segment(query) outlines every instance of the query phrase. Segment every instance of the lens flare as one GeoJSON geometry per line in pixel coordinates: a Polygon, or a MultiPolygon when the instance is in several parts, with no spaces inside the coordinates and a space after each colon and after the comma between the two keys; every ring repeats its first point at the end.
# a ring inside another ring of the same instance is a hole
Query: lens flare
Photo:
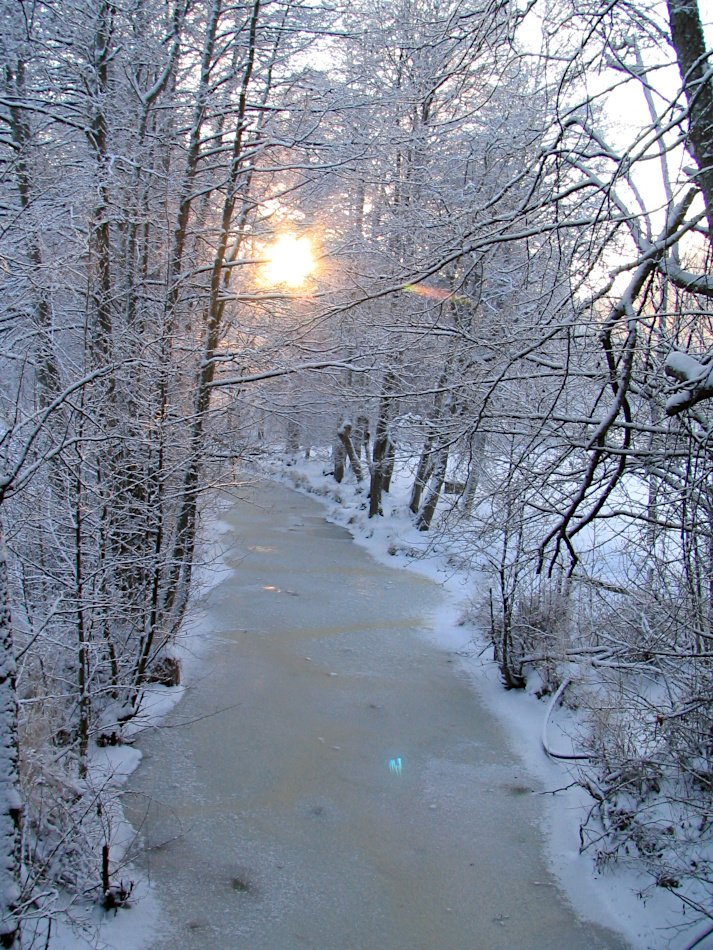
{"type": "Polygon", "coordinates": [[[420,283],[418,284],[410,283],[403,286],[402,290],[405,293],[413,294],[440,302],[451,300],[457,303],[472,303],[472,298],[466,295],[457,295],[454,290],[433,287],[420,283]]]}
{"type": "Polygon", "coordinates": [[[453,292],[445,289],[431,287],[421,284],[406,284],[403,288],[404,291],[410,293],[440,301],[446,300],[454,296],[453,292]]]}

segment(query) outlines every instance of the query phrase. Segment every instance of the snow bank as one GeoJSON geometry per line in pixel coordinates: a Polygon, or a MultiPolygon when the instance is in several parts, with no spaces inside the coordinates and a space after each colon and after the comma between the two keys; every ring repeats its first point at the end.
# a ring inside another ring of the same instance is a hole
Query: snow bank
{"type": "MultiPolygon", "coordinates": [[[[51,950],[146,950],[160,933],[162,909],[153,892],[149,879],[127,858],[136,842],[136,831],[125,816],[120,800],[120,789],[141,762],[142,753],[131,744],[144,730],[159,728],[163,719],[179,702],[195,676],[210,639],[203,603],[207,594],[230,574],[232,569],[226,566],[224,536],[233,529],[220,516],[233,505],[230,500],[213,498],[210,511],[203,512],[200,543],[193,575],[193,589],[185,621],[178,639],[169,652],[181,662],[181,685],[170,687],[152,683],[145,688],[138,715],[120,728],[124,744],[91,748],[87,784],[91,787],[116,793],[111,800],[110,866],[112,870],[112,885],[124,881],[132,885],[131,896],[127,905],[115,911],[105,911],[95,904],[76,903],[72,906],[60,907],[61,919],[49,920],[42,918],[25,930],[28,939],[34,936],[33,944],[51,950]]],[[[110,708],[104,714],[107,724],[112,715],[110,708]]]]}
{"type": "MultiPolygon", "coordinates": [[[[384,518],[368,519],[366,484],[356,484],[351,471],[339,485],[333,479],[327,450],[309,459],[270,460],[264,467],[274,479],[324,501],[327,520],[348,528],[355,540],[382,563],[427,575],[448,593],[432,634],[437,644],[459,656],[458,666],[468,674],[473,688],[486,708],[504,724],[513,748],[541,789],[544,809],[544,829],[549,865],[579,917],[618,930],[637,950],[684,949],[706,928],[699,923],[692,931],[681,902],[668,890],[650,888],[651,878],[616,866],[600,872],[589,853],[580,854],[580,827],[594,803],[583,788],[575,783],[577,765],[549,758],[542,748],[541,734],[548,703],[536,697],[537,681],[533,676],[526,691],[505,691],[488,637],[469,620],[474,602],[483,601],[487,593],[484,577],[458,557],[458,543],[441,532],[432,537],[418,531],[408,507],[412,475],[407,465],[396,469],[389,494],[383,497],[384,518]]],[[[559,708],[550,727],[550,744],[564,752],[573,752],[572,737],[577,731],[576,714],[559,708]]],[[[713,942],[702,941],[698,948],[713,947],[713,942]]]]}

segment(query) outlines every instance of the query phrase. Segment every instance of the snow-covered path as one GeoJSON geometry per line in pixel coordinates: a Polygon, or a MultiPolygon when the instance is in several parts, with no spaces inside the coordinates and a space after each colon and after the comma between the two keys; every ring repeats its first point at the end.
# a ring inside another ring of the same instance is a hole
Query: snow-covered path
{"type": "Polygon", "coordinates": [[[264,484],[225,516],[235,530],[235,546],[225,559],[235,570],[208,597],[207,614],[213,642],[190,691],[161,728],[141,740],[144,761],[131,780],[128,809],[152,848],[144,859],[165,914],[155,950],[292,950],[305,946],[317,950],[592,950],[624,947],[620,937],[576,920],[545,867],[539,826],[542,798],[508,747],[503,732],[452,665],[451,658],[423,635],[439,606],[440,589],[428,579],[378,565],[343,529],[326,523],[319,503],[278,486],[264,484]]]}

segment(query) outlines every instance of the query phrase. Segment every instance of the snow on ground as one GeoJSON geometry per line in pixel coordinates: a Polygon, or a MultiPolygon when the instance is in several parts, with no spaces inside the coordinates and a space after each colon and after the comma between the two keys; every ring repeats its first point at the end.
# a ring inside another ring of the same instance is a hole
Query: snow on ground
{"type": "MultiPolygon", "coordinates": [[[[115,800],[111,823],[110,866],[112,870],[112,886],[124,881],[132,884],[131,898],[127,907],[108,912],[94,904],[76,904],[51,923],[51,933],[47,934],[48,919],[37,920],[34,946],[55,950],[146,950],[160,932],[163,909],[159,904],[145,875],[133,865],[125,862],[125,857],[135,843],[136,832],[125,817],[119,800],[115,800]]],[[[203,605],[207,594],[232,571],[225,563],[226,546],[223,537],[232,530],[230,525],[221,519],[221,511],[231,508],[232,501],[212,498],[210,511],[202,518],[201,539],[193,575],[193,591],[181,633],[170,653],[181,661],[181,685],[172,687],[152,684],[146,688],[138,715],[121,728],[122,739],[132,742],[144,730],[160,727],[161,721],[177,704],[197,674],[211,636],[203,605]]],[[[121,788],[141,762],[142,753],[131,744],[91,748],[88,782],[96,788],[121,788]]],[[[111,709],[102,718],[111,718],[111,709]]],[[[31,925],[25,935],[30,938],[31,925]]]]}
{"type": "MultiPolygon", "coordinates": [[[[504,724],[513,748],[541,788],[545,814],[544,831],[549,865],[578,915],[621,932],[636,950],[683,950],[708,928],[703,923],[691,928],[681,902],[669,890],[657,889],[641,900],[639,893],[651,885],[651,879],[618,867],[600,873],[589,853],[580,854],[580,828],[593,802],[575,780],[575,764],[552,759],[544,752],[541,736],[548,703],[534,696],[538,685],[533,679],[525,691],[505,691],[487,635],[464,618],[473,612],[468,608],[486,594],[485,578],[476,571],[463,569],[461,560],[451,555],[456,548],[443,533],[435,539],[418,531],[407,505],[413,476],[408,469],[396,469],[389,494],[383,500],[384,517],[368,519],[367,483],[357,484],[350,470],[340,485],[332,477],[328,453],[317,453],[310,459],[291,457],[270,460],[264,466],[271,476],[296,489],[320,498],[326,506],[326,519],[349,529],[355,540],[381,562],[429,576],[448,594],[432,635],[438,643],[458,656],[460,665],[486,708],[504,724]]],[[[556,751],[571,752],[577,716],[559,708],[548,730],[550,746],[556,751]]],[[[695,950],[713,947],[713,940],[703,940],[695,950]]]]}
{"type": "MultiPolygon", "coordinates": [[[[525,692],[505,691],[486,636],[464,620],[473,602],[483,595],[484,578],[473,571],[466,573],[444,534],[429,550],[434,538],[417,531],[408,508],[411,472],[396,470],[389,494],[384,496],[384,518],[368,519],[367,485],[356,485],[350,471],[340,485],[334,481],[326,455],[308,459],[274,458],[264,464],[265,473],[291,487],[323,500],[327,520],[347,528],[357,542],[383,563],[420,573],[436,581],[448,594],[431,633],[437,644],[457,655],[482,703],[505,725],[513,747],[541,789],[545,814],[544,831],[550,866],[577,913],[584,919],[598,922],[622,932],[636,950],[681,950],[692,945],[697,929],[689,930],[678,900],[669,891],[657,891],[644,902],[637,895],[650,881],[618,868],[600,874],[589,854],[579,854],[579,828],[592,803],[585,791],[574,783],[573,767],[549,758],[542,749],[541,734],[547,704],[534,695],[537,684],[533,681],[525,692]]],[[[225,564],[223,537],[231,527],[220,518],[220,504],[203,524],[200,563],[194,574],[195,592],[181,639],[172,652],[182,662],[182,685],[170,688],[155,685],[147,690],[139,718],[130,726],[133,733],[158,726],[196,675],[211,636],[201,604],[208,592],[231,571],[225,564]]],[[[77,908],[74,915],[80,927],[53,924],[49,950],[79,950],[83,947],[105,950],[146,950],[160,930],[162,912],[149,883],[131,864],[121,871],[120,877],[135,882],[130,909],[107,913],[96,907],[77,908]]],[[[92,779],[98,783],[108,777],[117,785],[123,784],[141,760],[141,752],[128,745],[93,750],[92,779]]],[[[572,751],[571,734],[577,726],[571,713],[560,710],[550,728],[550,744],[560,751],[572,751]]],[[[119,863],[135,832],[121,814],[113,831],[112,863],[119,863]]],[[[713,942],[702,942],[696,950],[713,947],[713,942]]]]}

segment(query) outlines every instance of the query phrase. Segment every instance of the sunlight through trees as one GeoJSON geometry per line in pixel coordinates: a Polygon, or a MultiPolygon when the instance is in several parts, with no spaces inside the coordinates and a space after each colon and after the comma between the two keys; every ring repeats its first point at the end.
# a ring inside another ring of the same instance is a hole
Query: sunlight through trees
{"type": "Polygon", "coordinates": [[[297,0],[141,0],[123,9],[107,0],[2,1],[0,236],[0,529],[0,743],[0,943],[9,948],[79,898],[114,907],[126,899],[115,828],[116,786],[91,778],[91,750],[124,741],[150,682],[176,683],[181,671],[173,648],[189,604],[204,502],[211,490],[239,483],[263,455],[332,446],[330,472],[369,485],[369,515],[380,518],[395,468],[409,473],[411,515],[424,536],[456,538],[461,557],[487,576],[488,602],[480,621],[509,690],[538,676],[545,695],[569,678],[587,722],[588,767],[579,778],[594,802],[582,839],[602,865],[634,860],[697,915],[713,919],[712,799],[713,789],[713,385],[712,379],[713,89],[704,20],[696,0],[657,2],[426,0],[317,5],[297,0]]]}

